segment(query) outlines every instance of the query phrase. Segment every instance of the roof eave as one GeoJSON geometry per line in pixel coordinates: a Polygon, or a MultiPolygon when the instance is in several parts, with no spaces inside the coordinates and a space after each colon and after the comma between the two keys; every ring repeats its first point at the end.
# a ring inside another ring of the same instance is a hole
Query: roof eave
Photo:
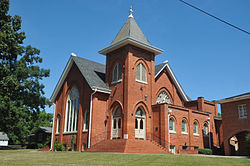
{"type": "Polygon", "coordinates": [[[224,99],[215,101],[215,103],[220,104],[224,104],[225,103],[238,101],[246,99],[250,99],[250,95],[248,96],[238,97],[234,98],[224,99]]]}
{"type": "Polygon", "coordinates": [[[103,55],[107,55],[106,54],[119,48],[128,44],[131,44],[143,49],[148,50],[146,51],[152,52],[156,55],[160,54],[164,51],[163,50],[147,44],[141,42],[130,37],[126,38],[120,41],[105,48],[97,52],[103,55]]]}
{"type": "Polygon", "coordinates": [[[95,91],[108,94],[111,94],[111,90],[110,89],[106,89],[94,86],[90,88],[94,91],[95,91]]]}

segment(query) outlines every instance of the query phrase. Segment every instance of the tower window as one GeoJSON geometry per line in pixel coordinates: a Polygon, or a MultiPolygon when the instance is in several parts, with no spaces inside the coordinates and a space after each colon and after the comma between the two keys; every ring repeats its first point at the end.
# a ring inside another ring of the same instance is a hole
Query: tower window
{"type": "Polygon", "coordinates": [[[136,68],[136,81],[140,82],[147,83],[147,73],[145,67],[142,63],[139,63],[136,68]]]}
{"type": "Polygon", "coordinates": [[[122,75],[121,77],[122,74],[121,69],[121,65],[118,63],[117,63],[114,68],[112,75],[112,83],[119,82],[122,80],[122,75]]]}

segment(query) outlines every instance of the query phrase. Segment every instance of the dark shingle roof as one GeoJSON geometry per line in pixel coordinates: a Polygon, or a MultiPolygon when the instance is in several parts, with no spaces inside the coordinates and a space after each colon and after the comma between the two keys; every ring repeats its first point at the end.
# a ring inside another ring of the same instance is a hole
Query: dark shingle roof
{"type": "Polygon", "coordinates": [[[105,65],[92,61],[82,58],[75,56],[76,57],[72,57],[75,63],[84,77],[91,88],[93,89],[96,87],[101,88],[106,90],[110,90],[110,88],[106,85],[105,76],[105,65]]]}
{"type": "Polygon", "coordinates": [[[155,66],[155,75],[157,75],[162,69],[166,64],[167,63],[161,63],[163,64],[159,64],[155,66]]]}
{"type": "Polygon", "coordinates": [[[0,140],[3,141],[8,141],[9,139],[6,133],[2,132],[0,132],[0,140]]]}
{"type": "Polygon", "coordinates": [[[150,43],[140,28],[135,21],[133,17],[129,17],[126,22],[121,29],[111,44],[112,45],[117,43],[122,40],[127,38],[131,38],[144,44],[151,45],[150,43]]]}

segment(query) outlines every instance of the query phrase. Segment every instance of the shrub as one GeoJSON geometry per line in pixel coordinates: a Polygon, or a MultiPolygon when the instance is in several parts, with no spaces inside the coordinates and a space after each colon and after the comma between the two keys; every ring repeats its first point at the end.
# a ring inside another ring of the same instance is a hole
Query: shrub
{"type": "Polygon", "coordinates": [[[201,154],[212,155],[212,150],[210,149],[204,148],[206,149],[198,149],[198,153],[201,154]]]}
{"type": "Polygon", "coordinates": [[[72,147],[68,147],[68,151],[72,151],[72,147]]]}
{"type": "Polygon", "coordinates": [[[250,131],[246,136],[246,148],[247,154],[250,158],[250,131]]]}
{"type": "Polygon", "coordinates": [[[54,145],[54,149],[52,150],[57,151],[65,151],[65,148],[62,142],[60,143],[59,144],[56,138],[54,145]]]}
{"type": "Polygon", "coordinates": [[[37,145],[38,150],[39,149],[40,149],[46,146],[46,145],[39,143],[37,145]]]}

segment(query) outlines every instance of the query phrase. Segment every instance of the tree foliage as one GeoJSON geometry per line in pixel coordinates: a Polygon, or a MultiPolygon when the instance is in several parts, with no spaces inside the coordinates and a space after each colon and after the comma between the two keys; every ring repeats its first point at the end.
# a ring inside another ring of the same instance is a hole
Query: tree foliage
{"type": "Polygon", "coordinates": [[[250,158],[250,131],[246,136],[246,149],[248,157],[250,158]]]}
{"type": "Polygon", "coordinates": [[[44,69],[39,67],[37,64],[42,62],[42,58],[38,56],[40,52],[39,50],[30,46],[30,45],[24,47],[23,42],[26,37],[24,32],[21,32],[21,17],[16,15],[12,16],[8,14],[9,8],[9,0],[1,0],[0,3],[0,131],[3,131],[7,133],[10,139],[11,143],[21,143],[24,141],[24,137],[31,132],[33,128],[38,126],[42,116],[43,117],[44,113],[41,115],[41,110],[44,110],[46,105],[49,104],[48,100],[44,96],[44,85],[39,82],[42,79],[49,76],[49,70],[44,69]]]}

